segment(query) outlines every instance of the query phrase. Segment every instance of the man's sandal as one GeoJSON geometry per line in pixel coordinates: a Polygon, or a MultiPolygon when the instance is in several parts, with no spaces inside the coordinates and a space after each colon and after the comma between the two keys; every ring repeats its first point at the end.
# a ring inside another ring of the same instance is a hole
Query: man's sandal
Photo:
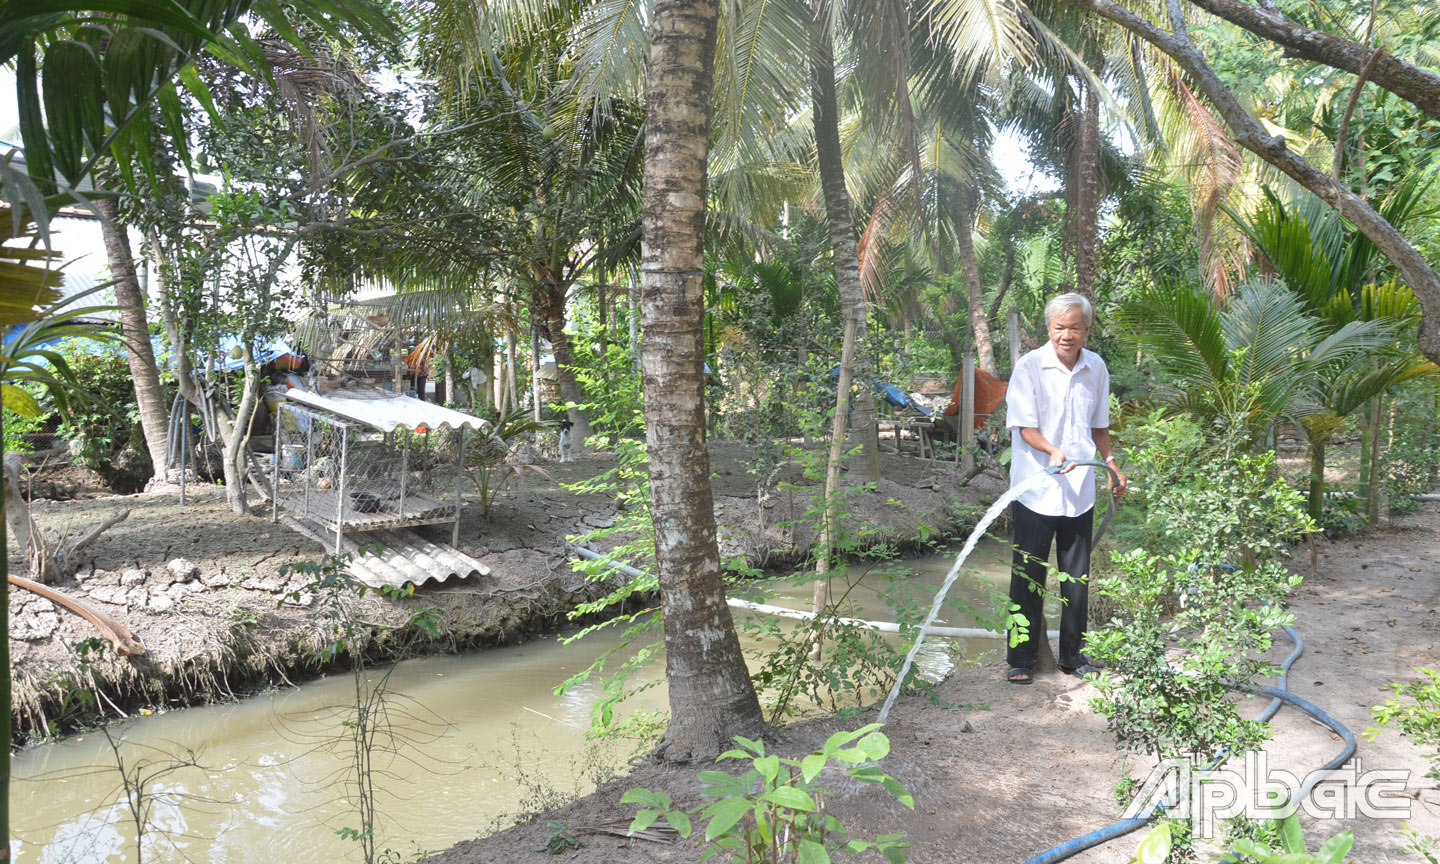
{"type": "Polygon", "coordinates": [[[1013,667],[1006,673],[1005,678],[1008,683],[1023,685],[1028,685],[1033,683],[1033,676],[1030,669],[1019,667],[1013,667]]]}
{"type": "Polygon", "coordinates": [[[1097,673],[1101,671],[1099,667],[1090,663],[1085,663],[1078,667],[1059,667],[1062,672],[1083,679],[1089,675],[1097,673]]]}

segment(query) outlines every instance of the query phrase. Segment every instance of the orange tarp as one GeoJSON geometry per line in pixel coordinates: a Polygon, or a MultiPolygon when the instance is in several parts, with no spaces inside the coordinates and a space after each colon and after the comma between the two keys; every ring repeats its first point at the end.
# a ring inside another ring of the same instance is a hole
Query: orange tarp
{"type": "MultiPolygon", "coordinates": [[[[994,412],[1004,399],[1009,384],[976,367],[974,374],[975,381],[973,406],[975,415],[974,427],[979,430],[984,424],[984,417],[994,412]]],[[[951,402],[944,412],[944,416],[956,416],[959,412],[961,403],[963,380],[963,375],[956,383],[951,402]]]]}

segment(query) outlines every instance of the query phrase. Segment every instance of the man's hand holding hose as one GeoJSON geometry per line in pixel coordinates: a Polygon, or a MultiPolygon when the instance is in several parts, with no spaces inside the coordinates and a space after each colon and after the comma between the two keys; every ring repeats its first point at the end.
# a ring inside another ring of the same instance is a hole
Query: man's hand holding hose
{"type": "MultiPolygon", "coordinates": [[[[1120,469],[1113,453],[1106,453],[1111,447],[1109,429],[1092,429],[1094,439],[1101,452],[1103,460],[1107,467],[1108,487],[1116,499],[1122,498],[1128,489],[1128,478],[1120,469]]],[[[1069,473],[1077,467],[1077,462],[1069,459],[1063,450],[1050,444],[1037,428],[1022,428],[1020,434],[1025,443],[1038,450],[1048,453],[1048,468],[1058,469],[1053,473],[1061,475],[1069,473]]]]}

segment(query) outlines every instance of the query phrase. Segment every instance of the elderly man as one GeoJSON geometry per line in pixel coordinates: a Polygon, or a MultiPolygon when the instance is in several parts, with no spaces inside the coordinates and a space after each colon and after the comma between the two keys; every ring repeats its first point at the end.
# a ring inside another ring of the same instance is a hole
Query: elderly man
{"type": "Polygon", "coordinates": [[[1083,347],[1093,321],[1093,306],[1085,296],[1071,292],[1053,298],[1045,308],[1049,342],[1021,358],[1013,371],[1006,398],[1008,425],[1012,432],[1011,487],[1052,466],[1062,466],[1052,482],[1034,484],[1012,504],[1014,552],[1010,599],[1026,620],[1027,637],[1008,649],[1009,683],[1032,684],[1039,643],[1045,636],[1043,604],[1048,562],[1053,542],[1063,578],[1060,587],[1062,603],[1058,664],[1063,671],[1083,677],[1097,668],[1081,653],[1087,626],[1088,588],[1097,469],[1077,468],[1071,462],[1100,458],[1116,471],[1113,491],[1117,498],[1125,493],[1126,479],[1115,462],[1109,430],[1109,375],[1103,359],[1083,347]]]}

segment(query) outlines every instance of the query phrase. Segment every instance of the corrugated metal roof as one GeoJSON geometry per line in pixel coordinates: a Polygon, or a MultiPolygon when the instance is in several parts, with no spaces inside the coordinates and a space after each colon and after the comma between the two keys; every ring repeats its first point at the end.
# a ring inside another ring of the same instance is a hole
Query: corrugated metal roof
{"type": "Polygon", "coordinates": [[[338,391],[323,395],[297,389],[288,390],[285,397],[301,404],[326,411],[388,433],[398,428],[413,430],[420,427],[457,429],[463,427],[478,430],[485,429],[490,425],[489,421],[434,403],[422,401],[408,395],[396,394],[373,388],[358,388],[338,391]]]}

